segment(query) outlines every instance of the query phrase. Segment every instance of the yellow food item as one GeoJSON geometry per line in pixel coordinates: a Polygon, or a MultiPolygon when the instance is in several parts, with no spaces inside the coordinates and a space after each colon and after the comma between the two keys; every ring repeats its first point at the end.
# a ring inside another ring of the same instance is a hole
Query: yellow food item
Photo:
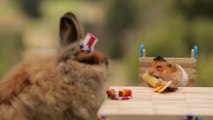
{"type": "Polygon", "coordinates": [[[166,84],[163,84],[157,87],[152,91],[157,92],[163,88],[166,84]]]}
{"type": "Polygon", "coordinates": [[[166,83],[158,92],[160,93],[166,90],[172,83],[172,81],[170,81],[166,82],[166,83]]]}
{"type": "Polygon", "coordinates": [[[146,72],[147,73],[143,74],[142,78],[143,76],[143,78],[147,83],[153,87],[156,87],[160,85],[160,81],[156,78],[150,75],[146,72]]]}
{"type": "Polygon", "coordinates": [[[161,85],[160,85],[153,90],[155,92],[159,92],[160,93],[166,90],[172,83],[172,81],[170,81],[166,82],[161,83],[161,85]]]}

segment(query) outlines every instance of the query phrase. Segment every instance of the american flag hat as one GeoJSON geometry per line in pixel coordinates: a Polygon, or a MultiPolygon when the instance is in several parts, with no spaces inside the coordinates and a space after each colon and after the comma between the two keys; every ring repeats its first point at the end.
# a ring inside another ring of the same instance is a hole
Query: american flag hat
{"type": "Polygon", "coordinates": [[[86,37],[84,39],[80,45],[80,47],[83,51],[92,52],[94,48],[94,47],[98,40],[96,36],[91,33],[87,33],[86,37]]]}

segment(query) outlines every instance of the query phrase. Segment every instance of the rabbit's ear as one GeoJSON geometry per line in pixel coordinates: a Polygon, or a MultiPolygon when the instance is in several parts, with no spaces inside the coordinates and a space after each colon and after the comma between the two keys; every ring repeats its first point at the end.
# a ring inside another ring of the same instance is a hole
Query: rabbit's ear
{"type": "Polygon", "coordinates": [[[73,13],[69,12],[65,14],[65,15],[61,17],[60,22],[60,37],[62,46],[64,46],[69,45],[69,44],[74,42],[78,40],[80,40],[81,36],[82,38],[82,33],[80,29],[80,26],[76,17],[73,13]]]}

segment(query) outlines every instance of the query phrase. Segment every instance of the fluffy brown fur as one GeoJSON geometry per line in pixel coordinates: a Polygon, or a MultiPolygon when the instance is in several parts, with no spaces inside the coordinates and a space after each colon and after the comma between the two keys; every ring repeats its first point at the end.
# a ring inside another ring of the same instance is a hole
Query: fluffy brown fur
{"type": "Polygon", "coordinates": [[[88,53],[80,52],[79,44],[82,36],[82,33],[75,15],[69,12],[64,15],[60,20],[60,29],[61,45],[60,49],[56,51],[52,50],[36,51],[38,50],[32,50],[25,53],[23,61],[18,65],[7,75],[0,82],[0,120],[86,120],[95,114],[103,101],[105,88],[104,87],[107,78],[108,70],[108,60],[106,56],[98,51],[94,51],[93,53],[88,53]]]}

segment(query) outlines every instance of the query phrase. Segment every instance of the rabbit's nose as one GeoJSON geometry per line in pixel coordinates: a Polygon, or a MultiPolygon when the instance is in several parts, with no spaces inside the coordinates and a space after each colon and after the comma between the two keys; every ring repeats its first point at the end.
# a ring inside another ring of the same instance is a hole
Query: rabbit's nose
{"type": "Polygon", "coordinates": [[[109,62],[108,58],[107,60],[106,58],[105,65],[108,66],[109,62]]]}

